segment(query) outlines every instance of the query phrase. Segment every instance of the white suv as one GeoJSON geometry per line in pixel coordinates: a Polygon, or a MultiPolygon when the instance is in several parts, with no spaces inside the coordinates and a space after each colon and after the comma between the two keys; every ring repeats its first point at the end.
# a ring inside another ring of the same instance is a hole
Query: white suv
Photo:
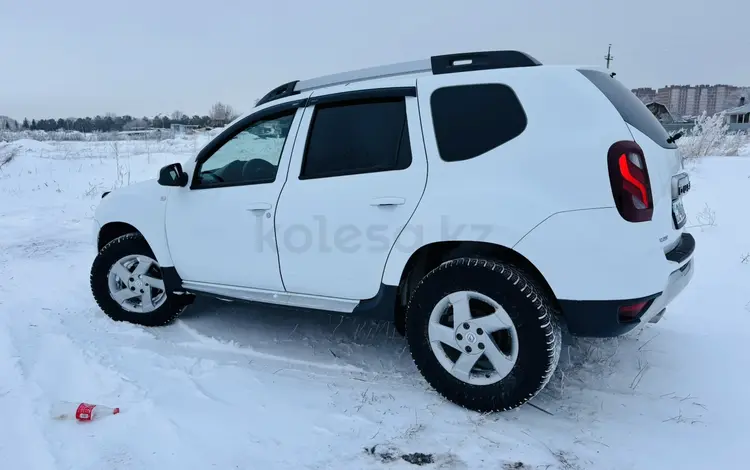
{"type": "Polygon", "coordinates": [[[154,326],[170,323],[197,294],[392,320],[406,336],[415,364],[429,383],[449,400],[477,411],[505,410],[521,406],[547,385],[560,355],[561,324],[574,336],[616,336],[661,318],[666,306],[687,286],[693,274],[694,238],[682,229],[686,218],[681,199],[690,186],[674,141],[642,102],[605,71],[587,67],[545,66],[521,51],[492,51],[449,55],[287,83],[269,92],[250,113],[233,122],[189,161],[164,166],[157,180],[142,182],[104,195],[95,215],[98,255],[91,270],[91,289],[101,309],[115,320],[154,326]]]}

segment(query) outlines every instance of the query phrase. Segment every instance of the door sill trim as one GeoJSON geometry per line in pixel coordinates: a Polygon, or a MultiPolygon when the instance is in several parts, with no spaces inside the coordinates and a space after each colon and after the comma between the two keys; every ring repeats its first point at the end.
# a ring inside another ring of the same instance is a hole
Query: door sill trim
{"type": "Polygon", "coordinates": [[[182,285],[185,290],[196,291],[217,296],[253,302],[257,302],[301,308],[309,308],[342,313],[352,313],[360,301],[312,295],[251,288],[193,281],[183,281],[182,285]]]}

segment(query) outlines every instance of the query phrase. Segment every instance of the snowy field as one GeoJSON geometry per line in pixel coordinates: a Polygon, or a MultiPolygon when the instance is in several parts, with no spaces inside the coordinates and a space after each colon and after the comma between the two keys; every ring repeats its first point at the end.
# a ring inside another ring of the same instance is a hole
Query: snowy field
{"type": "Polygon", "coordinates": [[[568,470],[597,469],[746,469],[749,421],[747,347],[750,323],[750,213],[746,204],[750,188],[750,157],[704,157],[689,165],[693,186],[685,201],[697,244],[695,280],[668,310],[663,320],[636,335],[605,341],[576,341],[564,346],[560,369],[545,392],[519,411],[481,416],[445,402],[427,386],[411,362],[404,339],[395,334],[392,326],[322,314],[289,314],[284,311],[199,300],[172,326],[150,329],[110,321],[95,305],[89,289],[89,268],[94,254],[90,219],[103,191],[156,176],[161,165],[188,159],[208,137],[156,142],[43,142],[20,140],[0,145],[0,418],[0,467],[10,470],[285,469],[527,469],[568,470]],[[60,400],[120,406],[122,413],[89,423],[50,419],[49,408],[60,400]]]}

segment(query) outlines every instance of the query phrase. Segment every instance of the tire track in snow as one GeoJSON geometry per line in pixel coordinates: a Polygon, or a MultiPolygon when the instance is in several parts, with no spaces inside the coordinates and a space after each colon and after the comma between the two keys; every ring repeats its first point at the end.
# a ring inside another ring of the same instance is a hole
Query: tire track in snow
{"type": "MultiPolygon", "coordinates": [[[[415,371],[394,369],[382,372],[357,366],[348,360],[346,356],[330,354],[329,361],[321,360],[302,359],[298,354],[283,355],[260,351],[255,348],[221,340],[203,334],[179,319],[176,325],[194,341],[181,341],[171,343],[182,349],[182,354],[204,358],[208,352],[217,360],[239,356],[248,358],[247,369],[276,375],[300,378],[327,384],[341,384],[352,383],[367,384],[387,389],[418,390],[425,390],[425,383],[415,371]]],[[[371,356],[367,358],[373,363],[381,362],[381,357],[371,356]]],[[[319,348],[330,350],[334,343],[321,344],[319,348]]]]}
{"type": "Polygon", "coordinates": [[[270,362],[283,363],[287,365],[297,366],[309,368],[316,368],[344,373],[358,374],[363,375],[368,373],[368,371],[348,363],[342,364],[332,364],[323,362],[297,359],[287,356],[280,356],[259,351],[248,347],[244,347],[230,343],[226,343],[211,337],[206,336],[200,333],[183,321],[179,320],[175,324],[188,334],[195,341],[175,344],[193,349],[202,349],[222,353],[239,354],[253,358],[270,362]]]}
{"type": "Polygon", "coordinates": [[[33,384],[29,384],[19,363],[21,357],[12,340],[12,336],[5,324],[0,324],[0,376],[3,380],[0,384],[0,414],[5,424],[0,427],[0,461],[11,463],[13,468],[42,470],[49,469],[56,469],[56,460],[44,435],[31,397],[33,384]]]}

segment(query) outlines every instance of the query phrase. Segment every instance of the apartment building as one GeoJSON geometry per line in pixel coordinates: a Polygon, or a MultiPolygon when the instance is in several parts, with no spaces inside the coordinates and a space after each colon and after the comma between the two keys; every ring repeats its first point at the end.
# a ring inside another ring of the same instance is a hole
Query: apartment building
{"type": "Polygon", "coordinates": [[[739,99],[749,89],[724,84],[712,85],[703,84],[694,86],[688,85],[669,85],[655,90],[651,88],[637,88],[632,90],[635,95],[645,103],[654,102],[664,104],[673,115],[686,117],[699,115],[705,112],[710,115],[738,106],[739,99]]]}

